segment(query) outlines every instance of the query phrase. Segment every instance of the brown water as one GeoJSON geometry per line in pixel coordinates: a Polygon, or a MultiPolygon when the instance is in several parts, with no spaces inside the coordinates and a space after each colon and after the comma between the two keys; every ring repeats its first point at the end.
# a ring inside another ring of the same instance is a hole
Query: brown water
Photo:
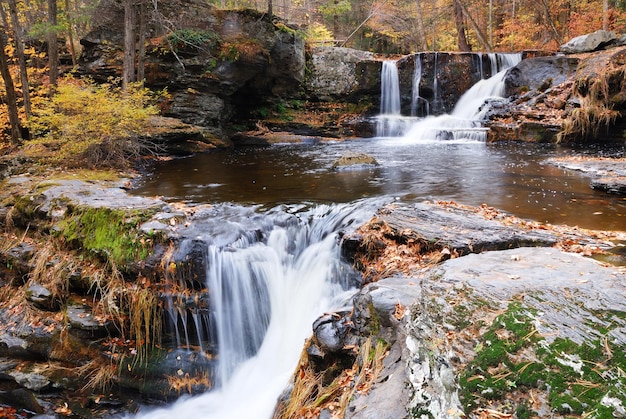
{"type": "MultiPolygon", "coordinates": [[[[434,142],[409,144],[400,139],[362,139],[327,143],[277,145],[266,148],[246,148],[208,153],[162,163],[134,190],[137,194],[196,203],[216,203],[229,202],[248,205],[255,203],[266,209],[280,204],[349,202],[365,198],[385,197],[392,201],[452,200],[467,205],[486,204],[522,217],[547,223],[576,225],[587,228],[626,231],[626,198],[591,190],[589,177],[582,173],[558,168],[545,163],[546,158],[576,154],[571,149],[520,144],[506,145],[489,145],[477,142],[466,143],[434,142]],[[337,171],[332,170],[332,162],[347,151],[366,153],[376,158],[381,166],[337,171]]],[[[624,149],[610,151],[614,155],[623,155],[624,149]]]]}

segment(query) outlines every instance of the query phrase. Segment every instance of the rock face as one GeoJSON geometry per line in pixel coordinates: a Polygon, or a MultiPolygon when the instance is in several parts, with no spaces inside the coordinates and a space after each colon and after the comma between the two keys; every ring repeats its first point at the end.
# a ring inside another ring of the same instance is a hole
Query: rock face
{"type": "Polygon", "coordinates": [[[368,64],[378,67],[378,73],[380,73],[380,67],[376,65],[376,60],[373,53],[346,48],[324,47],[317,47],[312,49],[311,56],[311,77],[309,82],[307,83],[312,95],[322,100],[332,100],[341,99],[358,94],[358,91],[375,91],[379,89],[380,75],[378,79],[378,86],[374,83],[363,83],[363,73],[366,73],[368,64]]]}
{"type": "Polygon", "coordinates": [[[573,56],[540,57],[526,59],[505,74],[506,92],[508,99],[492,106],[487,115],[488,141],[500,141],[504,140],[538,142],[624,142],[624,129],[621,116],[626,106],[623,78],[626,51],[625,47],[616,47],[605,50],[573,56]]]}
{"type": "MultiPolygon", "coordinates": [[[[184,30],[169,32],[161,26],[152,28],[154,35],[148,44],[145,68],[146,84],[153,88],[168,88],[170,99],[163,109],[164,116],[177,118],[189,124],[202,126],[213,135],[224,138],[227,123],[236,117],[246,117],[249,113],[270,103],[294,97],[304,79],[305,59],[303,38],[292,28],[281,22],[274,23],[265,15],[250,10],[234,11],[219,11],[202,2],[190,2],[188,13],[194,16],[183,24],[184,30]]],[[[81,41],[84,48],[79,67],[79,73],[105,82],[109,76],[120,76],[123,52],[121,35],[123,19],[112,19],[103,21],[103,27],[95,29],[81,41]]],[[[180,19],[180,10],[171,11],[173,18],[180,19]]],[[[102,13],[117,14],[116,10],[104,9],[102,13]]]]}

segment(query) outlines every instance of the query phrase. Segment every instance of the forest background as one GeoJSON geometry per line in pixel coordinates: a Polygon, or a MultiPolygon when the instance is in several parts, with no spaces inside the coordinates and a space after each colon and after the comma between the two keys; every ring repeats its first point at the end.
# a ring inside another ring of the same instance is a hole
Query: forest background
{"type": "MultiPolygon", "coordinates": [[[[485,51],[558,50],[559,45],[576,36],[602,29],[623,33],[626,27],[626,0],[302,0],[206,0],[215,7],[226,9],[253,8],[300,26],[303,35],[311,45],[334,45],[387,54],[405,54],[423,51],[485,51]]],[[[15,147],[31,134],[24,127],[47,132],[45,125],[54,122],[40,119],[32,121],[33,109],[45,102],[39,101],[32,105],[30,97],[49,98],[58,93],[57,88],[59,73],[69,73],[77,64],[80,54],[80,39],[103,21],[102,11],[119,9],[124,15],[124,69],[120,84],[123,90],[136,80],[143,80],[141,61],[150,38],[156,36],[167,37],[185,30],[180,24],[163,18],[162,9],[184,8],[190,0],[1,0],[0,5],[0,67],[2,73],[1,99],[6,106],[0,107],[1,145],[15,147]],[[162,33],[150,32],[157,25],[162,33]]],[[[137,109],[148,105],[150,99],[146,93],[133,98],[137,109]]],[[[186,41],[193,40],[193,32],[186,32],[186,41]]],[[[99,92],[104,96],[116,91],[99,92]]],[[[75,92],[65,92],[71,97],[75,92]]]]}

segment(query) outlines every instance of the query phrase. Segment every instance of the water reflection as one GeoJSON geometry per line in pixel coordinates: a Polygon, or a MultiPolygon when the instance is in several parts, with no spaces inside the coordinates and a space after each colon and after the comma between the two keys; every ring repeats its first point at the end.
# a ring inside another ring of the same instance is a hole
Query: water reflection
{"type": "Polygon", "coordinates": [[[442,142],[403,144],[397,140],[363,139],[318,144],[278,145],[266,148],[248,148],[214,152],[159,164],[134,192],[143,195],[158,195],[168,199],[200,203],[233,202],[271,207],[283,203],[314,202],[348,202],[365,197],[390,196],[405,200],[450,200],[469,205],[487,204],[522,217],[555,224],[560,223],[598,229],[626,230],[626,200],[590,189],[590,178],[581,173],[558,168],[545,162],[546,158],[574,154],[570,149],[521,144],[507,145],[487,145],[483,143],[450,143],[442,142]],[[332,171],[332,162],[347,151],[364,152],[376,158],[381,166],[356,170],[332,171]]]}

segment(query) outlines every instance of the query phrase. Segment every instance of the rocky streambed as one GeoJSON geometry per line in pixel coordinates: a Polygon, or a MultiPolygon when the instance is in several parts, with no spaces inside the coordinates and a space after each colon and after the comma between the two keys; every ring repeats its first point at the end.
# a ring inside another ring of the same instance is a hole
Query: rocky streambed
{"type": "MultiPolygon", "coordinates": [[[[551,226],[522,220],[489,207],[466,207],[448,201],[384,206],[369,223],[342,236],[343,257],[362,271],[362,288],[351,301],[352,311],[330,314],[316,321],[290,388],[282,397],[275,417],[378,417],[499,417],[571,416],[622,414],[624,402],[624,272],[620,267],[599,262],[600,257],[621,263],[619,244],[626,239],[624,232],[598,232],[563,226],[551,226]]],[[[74,417],[103,417],[135,410],[138,403],[157,403],[212,389],[210,349],[167,350],[176,339],[163,328],[163,311],[172,304],[200,311],[210,295],[199,280],[204,268],[197,258],[201,248],[179,248],[202,206],[167,203],[162,200],[129,195],[129,179],[87,179],[69,175],[46,180],[32,176],[13,177],[3,180],[1,269],[2,297],[0,304],[0,407],[8,414],[23,418],[39,414],[74,417]]]]}

